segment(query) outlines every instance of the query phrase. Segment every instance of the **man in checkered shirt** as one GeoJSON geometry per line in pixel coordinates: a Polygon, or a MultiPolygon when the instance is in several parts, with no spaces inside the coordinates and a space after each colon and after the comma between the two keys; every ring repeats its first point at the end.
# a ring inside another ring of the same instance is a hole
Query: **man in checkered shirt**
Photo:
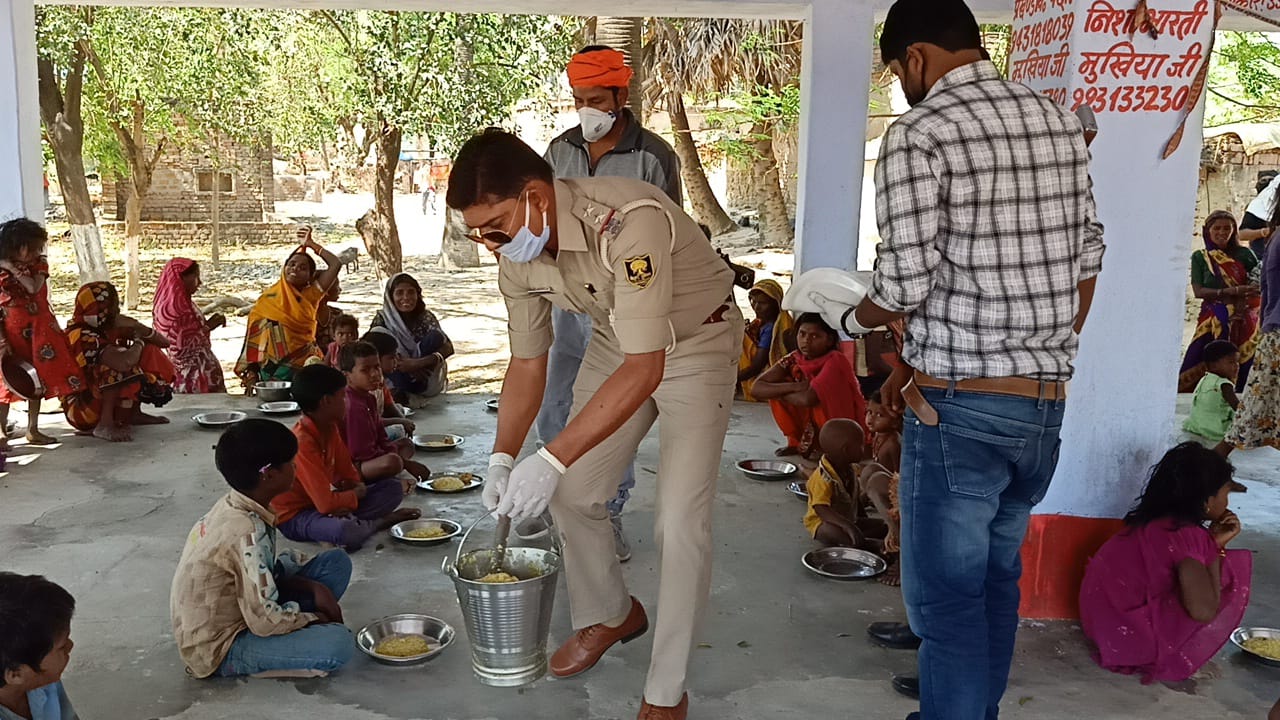
{"type": "Polygon", "coordinates": [[[1104,249],[1088,172],[1089,156],[1079,119],[1025,86],[1003,80],[983,54],[978,24],[962,0],[898,0],[888,13],[880,43],[883,60],[893,70],[913,108],[886,131],[876,172],[877,214],[883,242],[866,297],[857,303],[858,282],[836,282],[828,269],[794,283],[788,305],[799,310],[811,305],[852,335],[906,317],[903,362],[882,392],[889,406],[906,407],[900,489],[903,591],[912,630],[920,637],[920,715],[926,720],[996,719],[1007,681],[1018,620],[1020,552],[1031,508],[1045,496],[1057,459],[1065,393],[1104,249]]]}

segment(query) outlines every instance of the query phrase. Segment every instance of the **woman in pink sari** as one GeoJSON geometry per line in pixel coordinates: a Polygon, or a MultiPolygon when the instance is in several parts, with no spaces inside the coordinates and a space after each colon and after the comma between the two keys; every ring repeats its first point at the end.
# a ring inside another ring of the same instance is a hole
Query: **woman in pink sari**
{"type": "Polygon", "coordinates": [[[1175,447],[1157,464],[1136,507],[1125,518],[1126,528],[1106,542],[1087,566],[1080,598],[1082,629],[1095,646],[1094,658],[1103,668],[1123,674],[1141,674],[1143,683],[1184,681],[1192,676],[1223,647],[1243,616],[1250,594],[1252,558],[1248,550],[1226,550],[1241,529],[1238,518],[1227,508],[1233,469],[1226,459],[1193,441],[1175,447]]]}
{"type": "Polygon", "coordinates": [[[226,392],[222,367],[212,351],[210,334],[213,330],[226,324],[225,316],[217,313],[206,319],[191,298],[201,285],[200,268],[195,261],[184,258],[174,258],[167,263],[160,276],[153,305],[153,320],[155,329],[171,341],[167,350],[176,371],[174,392],[192,394],[226,392]]]}

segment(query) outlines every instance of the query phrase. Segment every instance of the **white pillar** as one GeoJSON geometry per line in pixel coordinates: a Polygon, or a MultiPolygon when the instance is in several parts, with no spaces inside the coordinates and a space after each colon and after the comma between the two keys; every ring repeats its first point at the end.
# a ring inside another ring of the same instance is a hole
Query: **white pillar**
{"type": "Polygon", "coordinates": [[[865,0],[813,0],[804,28],[799,147],[800,152],[795,251],[796,272],[818,267],[856,268],[862,186],[874,24],[871,5],[865,0]]]}
{"type": "Polygon", "coordinates": [[[0,172],[0,221],[23,215],[44,222],[44,208],[42,181],[42,158],[38,102],[34,2],[30,0],[0,0],[0,158],[5,163],[0,172]]]}

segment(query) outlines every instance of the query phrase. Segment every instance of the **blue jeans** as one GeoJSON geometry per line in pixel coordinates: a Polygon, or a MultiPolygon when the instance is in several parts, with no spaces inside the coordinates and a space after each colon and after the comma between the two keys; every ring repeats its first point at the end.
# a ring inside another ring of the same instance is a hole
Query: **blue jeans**
{"type": "Polygon", "coordinates": [[[923,639],[918,655],[922,720],[995,720],[1007,683],[1018,622],[1020,553],[1032,507],[1044,498],[1057,462],[1064,402],[925,389],[921,392],[938,411],[940,422],[935,428],[923,425],[911,411],[906,414],[900,487],[902,589],[912,630],[923,639]]]}
{"type": "MultiPolygon", "coordinates": [[[[553,306],[552,315],[554,340],[548,356],[547,378],[543,401],[536,420],[536,429],[541,443],[546,446],[566,427],[573,402],[573,388],[592,333],[592,322],[589,315],[570,312],[553,306]]],[[[634,457],[622,476],[615,498],[607,504],[611,517],[619,517],[635,484],[634,457]]]]}
{"type": "MultiPolygon", "coordinates": [[[[250,675],[277,670],[315,670],[330,672],[337,670],[352,658],[354,642],[350,630],[340,624],[322,624],[310,626],[284,635],[262,637],[245,630],[237,636],[215,675],[223,677],[250,675]]],[[[275,572],[277,580],[298,576],[319,582],[329,588],[336,598],[341,598],[348,586],[352,570],[352,562],[343,550],[330,550],[318,555],[301,567],[281,557],[275,572]]],[[[280,602],[296,601],[303,612],[315,611],[314,596],[297,596],[281,593],[280,602]]]]}

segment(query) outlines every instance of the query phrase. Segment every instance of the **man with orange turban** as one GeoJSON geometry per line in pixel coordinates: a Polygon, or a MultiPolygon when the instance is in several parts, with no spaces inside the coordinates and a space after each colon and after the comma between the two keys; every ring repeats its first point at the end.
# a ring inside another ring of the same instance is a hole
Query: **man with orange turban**
{"type": "MultiPolygon", "coordinates": [[[[554,139],[544,156],[558,179],[604,176],[631,178],[645,181],[662,189],[678,206],[682,201],[679,158],[669,144],[656,134],[644,128],[627,106],[632,72],[621,52],[604,46],[588,46],[573,56],[566,69],[581,123],[554,139]]],[[[536,426],[542,444],[550,443],[565,427],[573,401],[573,386],[591,334],[590,316],[557,308],[553,310],[554,343],[550,351],[546,390],[536,426]]],[[[613,524],[616,554],[622,563],[631,558],[630,544],[623,531],[620,515],[635,483],[634,464],[628,465],[616,495],[608,507],[613,524]]]]}

